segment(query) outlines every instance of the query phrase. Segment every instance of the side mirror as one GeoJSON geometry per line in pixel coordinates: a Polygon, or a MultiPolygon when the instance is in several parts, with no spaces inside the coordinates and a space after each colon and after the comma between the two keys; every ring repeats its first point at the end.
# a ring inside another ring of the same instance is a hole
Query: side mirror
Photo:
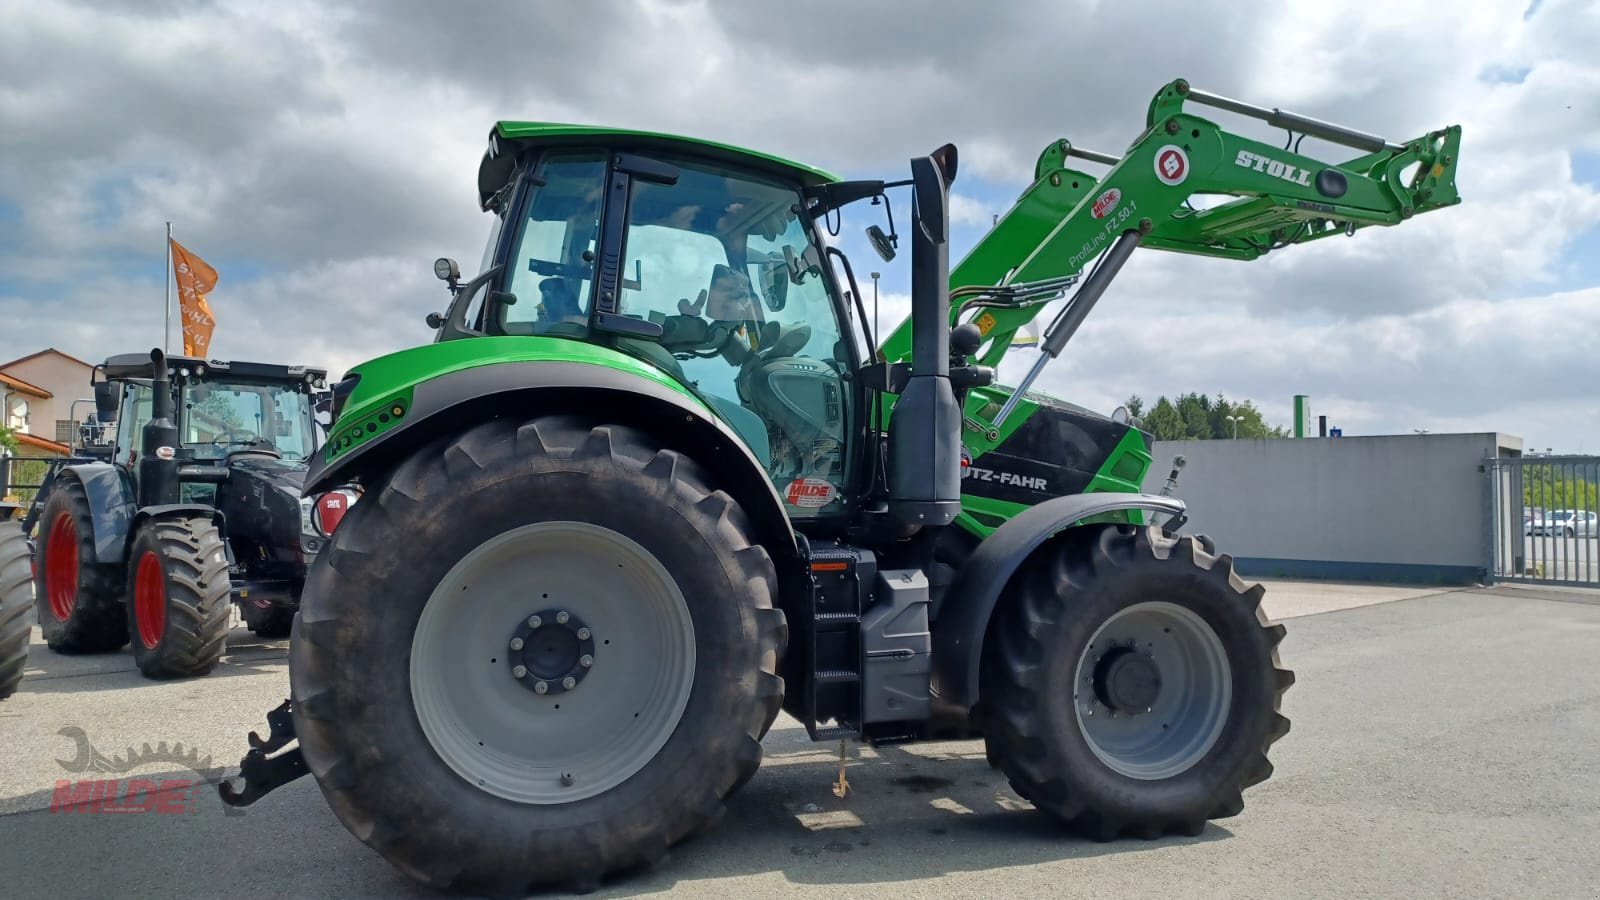
{"type": "Polygon", "coordinates": [[[896,254],[895,239],[885,234],[883,230],[877,225],[871,225],[866,230],[867,237],[876,253],[886,262],[892,261],[896,254]]]}
{"type": "Polygon", "coordinates": [[[97,417],[102,422],[114,420],[118,413],[118,399],[114,384],[110,382],[100,382],[93,385],[97,417]]]}
{"type": "Polygon", "coordinates": [[[783,310],[786,305],[787,290],[790,282],[788,264],[783,260],[770,260],[760,265],[758,271],[760,282],[760,290],[768,308],[774,312],[783,310]]]}

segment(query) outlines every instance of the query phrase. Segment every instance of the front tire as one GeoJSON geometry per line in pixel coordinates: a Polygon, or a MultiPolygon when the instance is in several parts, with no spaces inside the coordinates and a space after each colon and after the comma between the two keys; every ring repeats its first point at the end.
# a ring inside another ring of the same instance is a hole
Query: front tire
{"type": "Polygon", "coordinates": [[[294,721],[304,759],[338,818],[358,837],[411,877],[436,888],[501,895],[554,883],[593,888],[609,873],[661,860],[671,845],[720,821],[724,798],[756,770],[762,757],[760,739],[777,715],[783,688],[775,669],[788,637],[772,564],[741,509],[691,460],[626,427],[544,416],[525,423],[494,421],[419,451],[346,516],[309,573],[289,653],[294,721]]]}
{"type": "Polygon", "coordinates": [[[990,627],[983,666],[982,690],[987,750],[1019,794],[1075,832],[1096,840],[1200,833],[1208,820],[1231,817],[1243,811],[1242,791],[1270,777],[1269,747],[1290,729],[1280,709],[1282,695],[1294,681],[1293,673],[1279,667],[1278,650],[1284,626],[1269,623],[1260,607],[1261,586],[1248,587],[1233,571],[1231,557],[1208,554],[1193,536],[1169,537],[1156,528],[1112,527],[1076,529],[1032,559],[1018,575],[990,627]]]}
{"type": "Polygon", "coordinates": [[[123,566],[97,563],[91,511],[87,493],[76,477],[59,477],[44,506],[39,522],[35,606],[40,627],[49,650],[65,654],[103,653],[119,649],[129,641],[126,613],[123,607],[123,566]]]}
{"type": "Polygon", "coordinates": [[[32,580],[30,570],[30,553],[26,535],[15,520],[0,520],[0,700],[14,694],[22,679],[27,660],[33,619],[31,613],[33,605],[32,580]]]}
{"type": "Polygon", "coordinates": [[[207,516],[149,520],[142,524],[129,552],[128,622],[136,665],[148,679],[194,678],[212,671],[224,653],[231,609],[231,586],[225,549],[219,530],[207,516]]]}

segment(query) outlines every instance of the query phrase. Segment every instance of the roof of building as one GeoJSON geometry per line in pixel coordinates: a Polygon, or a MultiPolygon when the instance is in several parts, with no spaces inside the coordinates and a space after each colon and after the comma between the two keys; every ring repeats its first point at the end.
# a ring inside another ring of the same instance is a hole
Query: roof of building
{"type": "Polygon", "coordinates": [[[51,392],[28,382],[0,372],[0,383],[8,386],[20,392],[47,399],[53,396],[51,392]]]}
{"type": "Polygon", "coordinates": [[[13,432],[13,435],[20,444],[44,450],[59,456],[66,456],[71,454],[71,449],[68,445],[45,439],[33,434],[13,432]]]}
{"type": "Polygon", "coordinates": [[[0,371],[47,354],[53,354],[88,368],[93,368],[92,364],[51,347],[0,364],[0,371]]]}

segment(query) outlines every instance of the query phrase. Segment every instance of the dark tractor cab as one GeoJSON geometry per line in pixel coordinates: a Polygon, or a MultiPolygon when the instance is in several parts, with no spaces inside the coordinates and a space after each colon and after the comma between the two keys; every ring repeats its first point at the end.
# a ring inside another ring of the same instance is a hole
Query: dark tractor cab
{"type": "Polygon", "coordinates": [[[25,525],[38,524],[36,571],[39,620],[51,649],[61,652],[106,652],[131,642],[145,674],[158,677],[204,674],[220,657],[233,603],[248,627],[262,637],[287,637],[309,566],[350,496],[336,492],[313,503],[299,494],[311,458],[323,441],[314,409],[328,382],[325,370],[297,366],[165,356],[158,352],[112,356],[94,370],[95,419],[108,439],[51,472],[25,525]]]}

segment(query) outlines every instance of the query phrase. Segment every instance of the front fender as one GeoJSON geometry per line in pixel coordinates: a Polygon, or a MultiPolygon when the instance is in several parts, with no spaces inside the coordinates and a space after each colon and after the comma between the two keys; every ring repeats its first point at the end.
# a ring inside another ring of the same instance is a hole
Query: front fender
{"type": "MultiPolygon", "coordinates": [[[[529,349],[552,349],[566,357],[478,360],[476,364],[439,373],[425,379],[369,392],[370,400],[350,409],[331,430],[328,451],[318,453],[307,472],[302,493],[309,496],[382,473],[438,435],[454,432],[493,417],[559,413],[600,414],[615,422],[648,429],[664,444],[692,456],[708,468],[757,524],[764,545],[777,557],[798,558],[794,533],[780,497],[762,465],[733,429],[695,396],[645,364],[617,352],[570,341],[547,339],[529,349]]],[[[495,339],[477,338],[449,343],[464,345],[495,339]]],[[[445,344],[416,348],[418,354],[445,344]]],[[[539,339],[517,338],[525,343],[539,339]]]]}
{"type": "Polygon", "coordinates": [[[933,631],[931,690],[943,712],[968,713],[977,701],[982,651],[986,630],[999,599],[1018,567],[1045,542],[1080,520],[1121,510],[1143,510],[1182,516],[1186,504],[1174,497],[1126,493],[1093,493],[1058,497],[1039,503],[1000,526],[966,558],[944,595],[933,631]]]}
{"type": "Polygon", "coordinates": [[[123,470],[108,463],[90,462],[70,466],[62,471],[57,477],[74,477],[84,488],[89,503],[97,563],[120,563],[125,559],[128,538],[137,512],[137,503],[131,482],[123,470]]]}

